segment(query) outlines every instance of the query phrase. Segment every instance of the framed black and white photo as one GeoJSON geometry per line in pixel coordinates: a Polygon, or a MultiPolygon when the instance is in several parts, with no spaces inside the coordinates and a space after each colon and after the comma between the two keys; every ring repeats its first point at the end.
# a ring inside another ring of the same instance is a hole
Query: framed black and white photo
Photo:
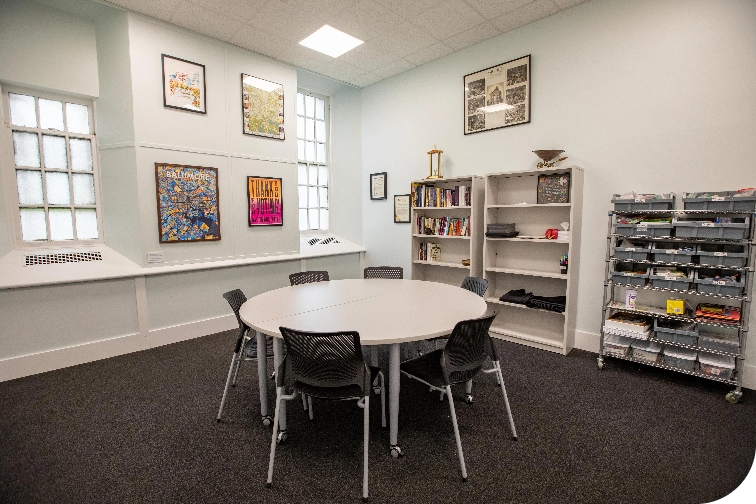
{"type": "Polygon", "coordinates": [[[394,223],[410,223],[410,194],[405,194],[403,195],[394,195],[394,223]]]}
{"type": "Polygon", "coordinates": [[[464,135],[471,134],[530,122],[530,103],[531,75],[530,54],[520,58],[469,74],[464,76],[464,135]]]}
{"type": "Polygon", "coordinates": [[[203,65],[164,54],[162,54],[163,88],[164,107],[177,109],[206,114],[205,66],[203,65]]]}
{"type": "Polygon", "coordinates": [[[387,172],[381,172],[379,173],[375,173],[370,175],[370,196],[371,200],[378,200],[387,199],[386,184],[387,172]]]}

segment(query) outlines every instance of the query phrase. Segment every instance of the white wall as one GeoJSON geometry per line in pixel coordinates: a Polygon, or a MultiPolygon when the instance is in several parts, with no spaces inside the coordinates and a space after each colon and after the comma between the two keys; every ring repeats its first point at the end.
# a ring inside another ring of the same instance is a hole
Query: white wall
{"type": "MultiPolygon", "coordinates": [[[[364,245],[368,264],[410,265],[410,243],[406,226],[392,223],[392,195],[408,192],[410,180],[426,176],[428,152],[435,143],[443,152],[444,175],[452,176],[532,169],[538,160],[531,150],[565,148],[569,163],[585,167],[585,189],[577,322],[578,331],[599,333],[605,246],[606,216],[612,193],[717,190],[756,186],[756,174],[750,152],[756,133],[756,94],[753,90],[756,75],[756,4],[752,1],[711,2],[702,0],[594,0],[383,81],[363,90],[362,175],[364,245]],[[463,136],[463,75],[528,54],[532,55],[532,123],[463,136]],[[368,173],[388,171],[388,201],[370,201],[367,196],[368,173]]],[[[750,344],[746,362],[756,365],[756,344],[750,344]]]]}

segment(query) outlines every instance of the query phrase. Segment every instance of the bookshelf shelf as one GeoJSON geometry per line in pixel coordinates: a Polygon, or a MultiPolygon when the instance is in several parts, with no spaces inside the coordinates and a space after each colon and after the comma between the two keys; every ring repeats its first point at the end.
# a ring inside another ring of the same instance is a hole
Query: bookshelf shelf
{"type": "Polygon", "coordinates": [[[542,208],[567,207],[571,206],[571,203],[557,203],[541,204],[537,204],[519,203],[519,204],[487,205],[486,208],[542,208]]]}
{"type": "Polygon", "coordinates": [[[462,269],[469,270],[469,266],[465,266],[460,263],[462,262],[456,263],[436,261],[413,260],[413,264],[436,266],[454,268],[458,268],[462,269]]]}
{"type": "Polygon", "coordinates": [[[450,239],[450,238],[471,240],[471,236],[446,235],[431,235],[417,234],[413,234],[413,238],[417,238],[440,239],[450,239]]]}
{"type": "Polygon", "coordinates": [[[551,272],[534,270],[530,270],[507,268],[503,268],[489,267],[484,271],[494,273],[502,273],[526,276],[533,276],[547,278],[553,278],[563,280],[567,280],[567,275],[556,272],[551,272]]]}
{"type": "Polygon", "coordinates": [[[426,206],[422,207],[413,207],[414,210],[436,210],[440,211],[459,210],[465,210],[465,209],[469,210],[473,207],[469,206],[457,206],[435,207],[431,207],[426,206]]]}
{"type": "Polygon", "coordinates": [[[564,312],[557,312],[535,308],[529,307],[525,305],[516,303],[505,302],[493,297],[485,297],[485,301],[488,303],[495,304],[517,308],[528,310],[533,310],[561,316],[564,316],[564,312]]]}

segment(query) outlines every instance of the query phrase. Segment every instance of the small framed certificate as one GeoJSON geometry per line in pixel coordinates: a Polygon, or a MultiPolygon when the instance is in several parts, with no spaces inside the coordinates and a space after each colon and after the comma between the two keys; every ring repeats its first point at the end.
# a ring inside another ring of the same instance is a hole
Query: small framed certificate
{"type": "Polygon", "coordinates": [[[410,194],[403,195],[394,195],[394,223],[410,223],[410,194]]]}
{"type": "Polygon", "coordinates": [[[385,172],[378,173],[370,174],[370,196],[371,200],[378,200],[387,199],[386,185],[387,173],[385,172]]]}

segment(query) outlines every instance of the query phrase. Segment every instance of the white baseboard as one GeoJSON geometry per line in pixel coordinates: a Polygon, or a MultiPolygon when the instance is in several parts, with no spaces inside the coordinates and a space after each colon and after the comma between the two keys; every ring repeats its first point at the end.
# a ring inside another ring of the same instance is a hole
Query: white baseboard
{"type": "Polygon", "coordinates": [[[233,314],[170,327],[152,330],[145,336],[138,333],[52,350],[0,360],[0,382],[112,357],[178,342],[239,327],[233,314]]]}
{"type": "MultiPolygon", "coordinates": [[[[576,331],[575,338],[575,348],[595,353],[599,352],[600,335],[596,333],[589,333],[580,331],[576,331]]],[[[756,390],[756,365],[744,364],[742,387],[747,389],[756,390]]]]}

